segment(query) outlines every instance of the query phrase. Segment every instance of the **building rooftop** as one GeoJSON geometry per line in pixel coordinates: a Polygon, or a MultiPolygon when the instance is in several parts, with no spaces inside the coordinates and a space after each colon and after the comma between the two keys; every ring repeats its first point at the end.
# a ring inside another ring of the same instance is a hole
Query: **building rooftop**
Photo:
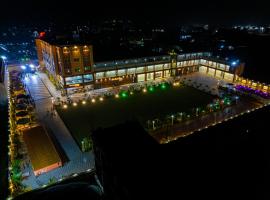
{"type": "MultiPolygon", "coordinates": [[[[130,59],[114,60],[107,62],[96,62],[94,65],[94,66],[97,70],[101,70],[112,68],[122,68],[136,66],[142,66],[142,64],[148,65],[155,64],[169,63],[170,61],[170,56],[168,55],[159,55],[161,56],[157,56],[143,57],[130,59]]],[[[193,58],[196,59],[206,57],[211,57],[211,53],[207,52],[198,52],[196,53],[189,53],[181,54],[177,55],[177,59],[178,61],[185,60],[193,58]]]]}
{"type": "Polygon", "coordinates": [[[61,162],[61,159],[50,137],[46,131],[42,126],[36,126],[36,127],[26,130],[23,133],[23,137],[24,141],[26,144],[28,152],[29,158],[30,156],[31,161],[34,171],[41,169],[56,163],[61,162]]]}
{"type": "Polygon", "coordinates": [[[58,36],[54,37],[47,37],[37,38],[44,41],[52,45],[63,47],[65,46],[78,45],[91,45],[91,41],[78,38],[75,38],[67,36],[58,36]]]}

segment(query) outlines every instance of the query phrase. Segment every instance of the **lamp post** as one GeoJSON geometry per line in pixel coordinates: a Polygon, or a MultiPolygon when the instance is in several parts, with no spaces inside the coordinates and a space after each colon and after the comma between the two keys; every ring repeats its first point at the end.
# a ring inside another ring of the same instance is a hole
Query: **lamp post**
{"type": "Polygon", "coordinates": [[[154,131],[155,129],[155,120],[152,121],[153,129],[154,131]]]}
{"type": "Polygon", "coordinates": [[[173,126],[174,119],[174,115],[171,115],[172,122],[171,120],[172,126],[173,126]]]}

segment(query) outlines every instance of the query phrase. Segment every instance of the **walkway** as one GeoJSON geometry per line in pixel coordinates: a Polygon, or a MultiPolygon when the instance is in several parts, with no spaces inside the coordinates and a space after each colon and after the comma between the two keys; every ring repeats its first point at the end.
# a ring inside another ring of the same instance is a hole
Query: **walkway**
{"type": "Polygon", "coordinates": [[[237,104],[226,108],[223,110],[216,112],[210,113],[206,115],[190,120],[181,123],[177,123],[167,129],[166,128],[158,130],[150,134],[160,143],[167,143],[174,140],[178,139],[180,137],[184,137],[191,134],[195,131],[199,131],[203,129],[207,128],[210,126],[214,126],[219,123],[223,123],[221,122],[226,121],[229,119],[232,119],[243,113],[251,111],[257,108],[259,108],[264,105],[263,104],[254,100],[254,101],[246,99],[243,97],[237,104]]]}

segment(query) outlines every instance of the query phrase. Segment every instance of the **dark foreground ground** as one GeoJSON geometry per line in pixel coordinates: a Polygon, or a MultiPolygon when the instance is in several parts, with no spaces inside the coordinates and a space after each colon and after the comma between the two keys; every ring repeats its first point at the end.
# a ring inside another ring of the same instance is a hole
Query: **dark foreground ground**
{"type": "Polygon", "coordinates": [[[130,122],[113,128],[97,131],[94,135],[94,139],[97,171],[103,184],[106,194],[107,199],[225,199],[270,199],[270,193],[269,186],[270,170],[270,138],[268,128],[269,121],[268,117],[270,109],[264,108],[253,113],[244,115],[238,118],[208,129],[180,139],[172,143],[161,145],[158,144],[134,122],[130,122]],[[126,131],[128,127],[130,131],[126,131]]]}

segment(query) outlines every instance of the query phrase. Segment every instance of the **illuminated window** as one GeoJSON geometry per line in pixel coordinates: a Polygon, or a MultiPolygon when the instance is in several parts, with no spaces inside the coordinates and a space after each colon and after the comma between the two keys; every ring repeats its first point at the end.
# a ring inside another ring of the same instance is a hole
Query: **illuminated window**
{"type": "Polygon", "coordinates": [[[155,79],[162,78],[162,72],[155,72],[155,79]]]}
{"type": "Polygon", "coordinates": [[[66,77],[65,80],[67,85],[72,84],[77,84],[82,83],[82,76],[76,76],[72,77],[66,77]]]}
{"type": "Polygon", "coordinates": [[[112,71],[107,71],[106,73],[106,77],[112,77],[116,76],[116,71],[114,70],[112,71]]]}
{"type": "Polygon", "coordinates": [[[167,62],[167,64],[164,64],[164,69],[166,69],[170,68],[170,66],[167,62]]]}
{"type": "Polygon", "coordinates": [[[139,67],[136,69],[136,73],[139,73],[144,72],[144,67],[139,67]]]}
{"type": "Polygon", "coordinates": [[[87,75],[83,75],[84,81],[85,82],[89,82],[93,81],[93,75],[91,74],[85,74],[87,75]]]}
{"type": "Polygon", "coordinates": [[[194,65],[198,65],[199,64],[199,60],[194,60],[194,65]]]}
{"type": "Polygon", "coordinates": [[[91,66],[86,66],[85,65],[84,70],[87,71],[91,70],[91,66]]]}
{"type": "Polygon", "coordinates": [[[154,66],[152,65],[153,66],[148,66],[147,69],[149,71],[153,71],[154,70],[154,66]]]}
{"type": "Polygon", "coordinates": [[[155,69],[156,71],[164,69],[162,68],[164,67],[160,64],[161,65],[155,65],[155,69]]]}
{"type": "Polygon", "coordinates": [[[104,77],[104,72],[100,72],[96,73],[96,79],[99,79],[104,77]]]}
{"type": "Polygon", "coordinates": [[[135,72],[136,68],[130,68],[127,70],[127,74],[135,74],[135,72]]]}
{"type": "Polygon", "coordinates": [[[201,64],[205,65],[206,64],[206,60],[205,59],[201,59],[200,62],[201,64]]]}
{"type": "Polygon", "coordinates": [[[76,71],[77,73],[81,71],[80,67],[76,67],[75,69],[75,73],[76,71]]]}
{"type": "Polygon", "coordinates": [[[124,69],[120,69],[122,70],[118,70],[117,74],[118,72],[118,76],[126,75],[126,71],[125,73],[126,70],[124,69]]]}

